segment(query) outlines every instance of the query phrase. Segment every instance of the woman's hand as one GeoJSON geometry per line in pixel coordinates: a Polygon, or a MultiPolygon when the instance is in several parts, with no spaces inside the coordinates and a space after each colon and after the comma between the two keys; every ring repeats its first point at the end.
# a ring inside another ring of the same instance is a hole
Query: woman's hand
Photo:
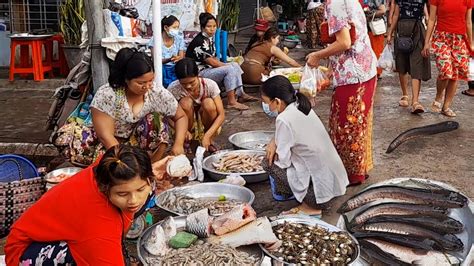
{"type": "Polygon", "coordinates": [[[390,31],[387,35],[387,44],[391,44],[392,42],[392,34],[390,31]]]}
{"type": "Polygon", "coordinates": [[[209,147],[212,143],[211,142],[211,137],[208,136],[208,134],[204,134],[202,141],[202,145],[206,150],[207,152],[209,147]]]}
{"type": "Polygon", "coordinates": [[[177,144],[173,145],[172,149],[171,150],[171,154],[175,156],[180,155],[185,153],[184,151],[184,147],[181,145],[175,145],[177,144]]]}
{"type": "Polygon", "coordinates": [[[154,175],[157,180],[161,180],[167,175],[166,168],[169,161],[175,157],[173,156],[168,156],[152,164],[152,167],[154,175]]]}
{"type": "Polygon", "coordinates": [[[179,61],[185,57],[178,55],[174,55],[176,56],[171,57],[171,61],[174,63],[178,62],[179,61]]]}
{"type": "Polygon", "coordinates": [[[430,56],[430,45],[431,47],[430,43],[429,43],[425,44],[425,45],[421,53],[423,57],[427,57],[426,58],[430,56]]]}
{"type": "Polygon", "coordinates": [[[193,134],[191,132],[187,131],[186,136],[186,141],[192,141],[193,139],[193,134]]]}
{"type": "Polygon", "coordinates": [[[306,56],[307,63],[309,66],[314,68],[319,67],[319,63],[320,59],[319,57],[318,52],[312,52],[306,56]]]}
{"type": "Polygon", "coordinates": [[[272,165],[277,156],[276,151],[277,148],[276,143],[274,137],[268,144],[266,148],[266,157],[270,166],[272,165]]]}

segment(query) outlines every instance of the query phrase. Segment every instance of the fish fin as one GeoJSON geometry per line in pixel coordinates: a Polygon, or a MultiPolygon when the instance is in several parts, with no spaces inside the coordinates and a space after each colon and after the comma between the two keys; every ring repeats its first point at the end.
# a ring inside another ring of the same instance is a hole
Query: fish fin
{"type": "Polygon", "coordinates": [[[412,248],[413,253],[419,255],[424,255],[428,254],[429,251],[425,250],[412,248]]]}
{"type": "Polygon", "coordinates": [[[352,229],[353,225],[349,220],[347,216],[348,215],[342,214],[341,217],[342,215],[347,230],[352,233],[352,229]]]}

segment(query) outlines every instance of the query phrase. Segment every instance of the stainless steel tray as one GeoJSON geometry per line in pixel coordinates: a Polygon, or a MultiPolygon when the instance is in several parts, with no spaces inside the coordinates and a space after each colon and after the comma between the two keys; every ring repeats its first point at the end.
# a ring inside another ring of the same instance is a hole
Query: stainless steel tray
{"type": "Polygon", "coordinates": [[[162,206],[161,202],[162,202],[163,197],[166,193],[177,192],[185,194],[195,198],[217,198],[221,195],[224,195],[227,199],[231,199],[240,201],[252,205],[255,198],[254,193],[250,189],[241,186],[221,183],[214,182],[202,183],[185,186],[181,187],[177,187],[164,191],[157,196],[155,200],[157,206],[162,209],[171,213],[179,216],[187,214],[179,213],[173,210],[170,210],[162,206]]]}
{"type": "MultiPolygon", "coordinates": [[[[470,198],[468,203],[464,208],[456,209],[451,209],[449,216],[463,223],[464,227],[465,227],[463,232],[456,235],[463,243],[464,247],[463,251],[449,253],[452,255],[463,261],[461,265],[470,265],[473,260],[474,252],[474,205],[470,198]]],[[[364,190],[374,187],[393,184],[401,185],[405,185],[408,187],[422,187],[426,188],[428,186],[423,186],[425,183],[426,185],[433,184],[461,193],[459,190],[445,183],[441,182],[417,178],[403,177],[401,178],[396,178],[377,183],[367,187],[364,190]]],[[[357,212],[374,205],[384,202],[384,199],[376,202],[370,203],[356,210],[346,213],[346,214],[350,221],[357,212]]],[[[346,228],[344,219],[341,215],[337,223],[337,227],[344,229],[346,228]]],[[[371,265],[360,257],[354,265],[371,265]]]]}
{"type": "MultiPolygon", "coordinates": [[[[138,238],[137,245],[138,259],[145,265],[150,265],[147,263],[147,259],[157,257],[147,252],[143,246],[146,242],[154,228],[162,223],[162,221],[151,226],[144,231],[142,235],[138,238]]],[[[258,264],[260,265],[263,260],[264,256],[263,252],[256,243],[253,245],[243,246],[236,249],[246,252],[250,255],[256,256],[256,257],[260,258],[260,262],[258,264]]],[[[178,232],[179,231],[184,231],[186,224],[186,216],[174,217],[178,232]]]]}
{"type": "MultiPolygon", "coordinates": [[[[212,163],[219,161],[221,157],[229,153],[255,154],[262,155],[267,154],[263,151],[253,150],[236,150],[234,151],[220,152],[207,157],[203,161],[203,169],[206,175],[214,180],[218,180],[223,179],[228,175],[230,175],[230,173],[221,172],[214,169],[212,163]]],[[[260,172],[246,173],[235,173],[241,176],[245,179],[246,183],[255,183],[264,181],[268,180],[268,174],[264,171],[258,171],[260,172]]]]}
{"type": "MultiPolygon", "coordinates": [[[[308,225],[315,226],[319,226],[324,228],[331,232],[339,232],[345,230],[327,223],[319,219],[309,217],[305,215],[280,215],[282,216],[270,217],[272,227],[286,222],[303,224],[308,225]]],[[[280,260],[268,251],[263,245],[259,244],[264,253],[272,259],[273,264],[284,265],[296,265],[292,264],[286,263],[280,260]]],[[[356,252],[351,263],[348,264],[351,265],[358,260],[360,252],[360,248],[357,240],[350,233],[349,235],[353,240],[356,246],[356,252]]]]}
{"type": "Polygon", "coordinates": [[[232,135],[228,138],[229,142],[233,145],[235,149],[254,150],[258,150],[265,151],[266,145],[270,142],[274,135],[274,131],[248,131],[236,133],[232,135]]]}

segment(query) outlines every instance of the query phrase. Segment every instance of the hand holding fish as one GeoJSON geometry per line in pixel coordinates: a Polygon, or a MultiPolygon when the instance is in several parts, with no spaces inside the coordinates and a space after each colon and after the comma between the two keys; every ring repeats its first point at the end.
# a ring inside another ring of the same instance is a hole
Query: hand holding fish
{"type": "Polygon", "coordinates": [[[268,160],[269,165],[272,165],[275,159],[277,159],[276,149],[277,149],[276,143],[274,137],[267,146],[266,149],[266,157],[268,160]]]}

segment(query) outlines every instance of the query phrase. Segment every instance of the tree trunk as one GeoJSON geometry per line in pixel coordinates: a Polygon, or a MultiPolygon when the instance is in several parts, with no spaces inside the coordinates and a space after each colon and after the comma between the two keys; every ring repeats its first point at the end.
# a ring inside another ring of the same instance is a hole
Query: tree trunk
{"type": "Polygon", "coordinates": [[[104,19],[103,12],[103,8],[104,0],[84,0],[86,18],[87,22],[89,42],[89,46],[91,49],[91,62],[92,76],[94,92],[96,92],[98,88],[106,83],[108,79],[109,73],[109,66],[107,60],[106,61],[105,49],[100,46],[101,39],[105,37],[104,19]]]}

